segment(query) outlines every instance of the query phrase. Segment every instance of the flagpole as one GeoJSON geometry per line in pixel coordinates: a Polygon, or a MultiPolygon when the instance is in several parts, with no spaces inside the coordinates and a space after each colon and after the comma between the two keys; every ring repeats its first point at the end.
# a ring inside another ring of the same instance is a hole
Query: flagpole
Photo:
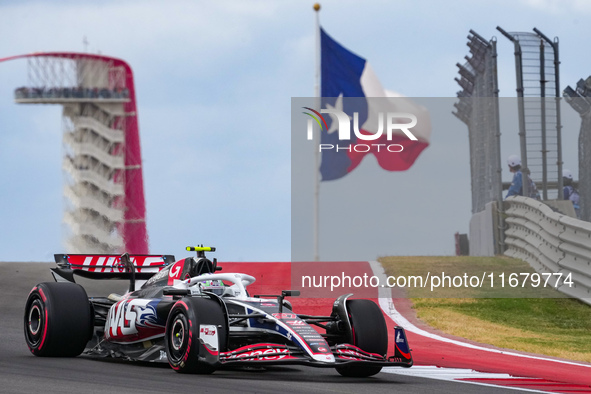
{"type": "MultiPolygon", "coordinates": [[[[314,229],[313,233],[314,241],[314,261],[319,261],[319,189],[320,185],[319,172],[319,165],[320,161],[318,147],[319,145],[318,140],[322,131],[320,128],[319,133],[314,134],[314,148],[315,166],[314,170],[315,174],[314,203],[314,229]]],[[[315,106],[320,112],[320,39],[320,35],[319,12],[321,7],[319,3],[315,3],[313,7],[315,11],[315,92],[315,106]]]]}

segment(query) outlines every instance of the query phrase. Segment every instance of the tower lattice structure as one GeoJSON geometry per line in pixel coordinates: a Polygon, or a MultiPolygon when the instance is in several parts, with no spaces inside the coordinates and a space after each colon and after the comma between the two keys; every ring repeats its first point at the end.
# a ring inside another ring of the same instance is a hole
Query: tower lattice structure
{"type": "Polygon", "coordinates": [[[107,56],[79,53],[45,52],[0,59],[0,62],[20,58],[27,58],[28,80],[26,85],[15,89],[15,102],[22,104],[58,104],[63,106],[64,180],[64,193],[68,201],[64,214],[64,222],[71,228],[65,243],[68,253],[116,253],[124,251],[137,254],[148,253],[148,243],[145,219],[145,206],[142,167],[134,84],[132,70],[125,61],[107,56]]]}

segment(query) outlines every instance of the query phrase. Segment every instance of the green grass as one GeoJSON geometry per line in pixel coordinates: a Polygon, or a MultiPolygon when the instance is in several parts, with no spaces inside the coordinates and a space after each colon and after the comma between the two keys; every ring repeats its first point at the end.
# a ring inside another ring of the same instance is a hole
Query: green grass
{"type": "MultiPolygon", "coordinates": [[[[478,342],[505,348],[581,361],[591,362],[591,307],[577,300],[564,298],[562,294],[548,288],[541,292],[537,289],[522,290],[521,296],[528,296],[528,291],[533,290],[538,298],[506,298],[506,293],[487,290],[477,289],[473,291],[445,291],[447,298],[438,296],[423,297],[424,291],[409,288],[408,292],[419,319],[439,330],[478,342]]],[[[389,257],[381,259],[388,275],[415,274],[429,272],[461,272],[466,269],[474,273],[481,269],[511,272],[528,272],[532,270],[525,262],[504,257],[484,258],[460,257],[389,257]]]]}

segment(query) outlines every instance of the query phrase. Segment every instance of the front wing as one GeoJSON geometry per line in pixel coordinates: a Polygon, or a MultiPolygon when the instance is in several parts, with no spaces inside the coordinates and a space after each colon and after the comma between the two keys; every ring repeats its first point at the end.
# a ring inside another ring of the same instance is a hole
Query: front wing
{"type": "Polygon", "coordinates": [[[394,355],[389,357],[367,352],[351,344],[338,344],[330,348],[330,353],[327,348],[327,355],[331,353],[334,357],[334,362],[324,362],[313,359],[299,347],[280,344],[264,343],[245,346],[231,351],[218,353],[221,366],[252,365],[283,365],[294,364],[328,368],[345,365],[363,365],[399,367],[410,367],[414,364],[403,327],[395,327],[395,334],[394,355]]]}

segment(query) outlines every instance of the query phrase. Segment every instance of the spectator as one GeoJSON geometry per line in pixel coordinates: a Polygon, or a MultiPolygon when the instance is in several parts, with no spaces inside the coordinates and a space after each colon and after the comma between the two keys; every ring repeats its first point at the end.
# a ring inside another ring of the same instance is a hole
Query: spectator
{"type": "Polygon", "coordinates": [[[564,200],[569,200],[572,202],[577,218],[581,219],[580,212],[579,200],[580,198],[579,193],[577,189],[572,185],[573,181],[573,176],[570,170],[564,169],[562,174],[564,187],[563,188],[563,196],[564,200]]]}
{"type": "MultiPolygon", "coordinates": [[[[523,195],[523,175],[521,169],[521,159],[516,155],[510,155],[507,160],[510,172],[514,174],[512,181],[505,199],[511,196],[523,195]]],[[[528,183],[528,197],[540,199],[539,193],[535,184],[528,175],[526,179],[527,179],[528,183]]]]}

